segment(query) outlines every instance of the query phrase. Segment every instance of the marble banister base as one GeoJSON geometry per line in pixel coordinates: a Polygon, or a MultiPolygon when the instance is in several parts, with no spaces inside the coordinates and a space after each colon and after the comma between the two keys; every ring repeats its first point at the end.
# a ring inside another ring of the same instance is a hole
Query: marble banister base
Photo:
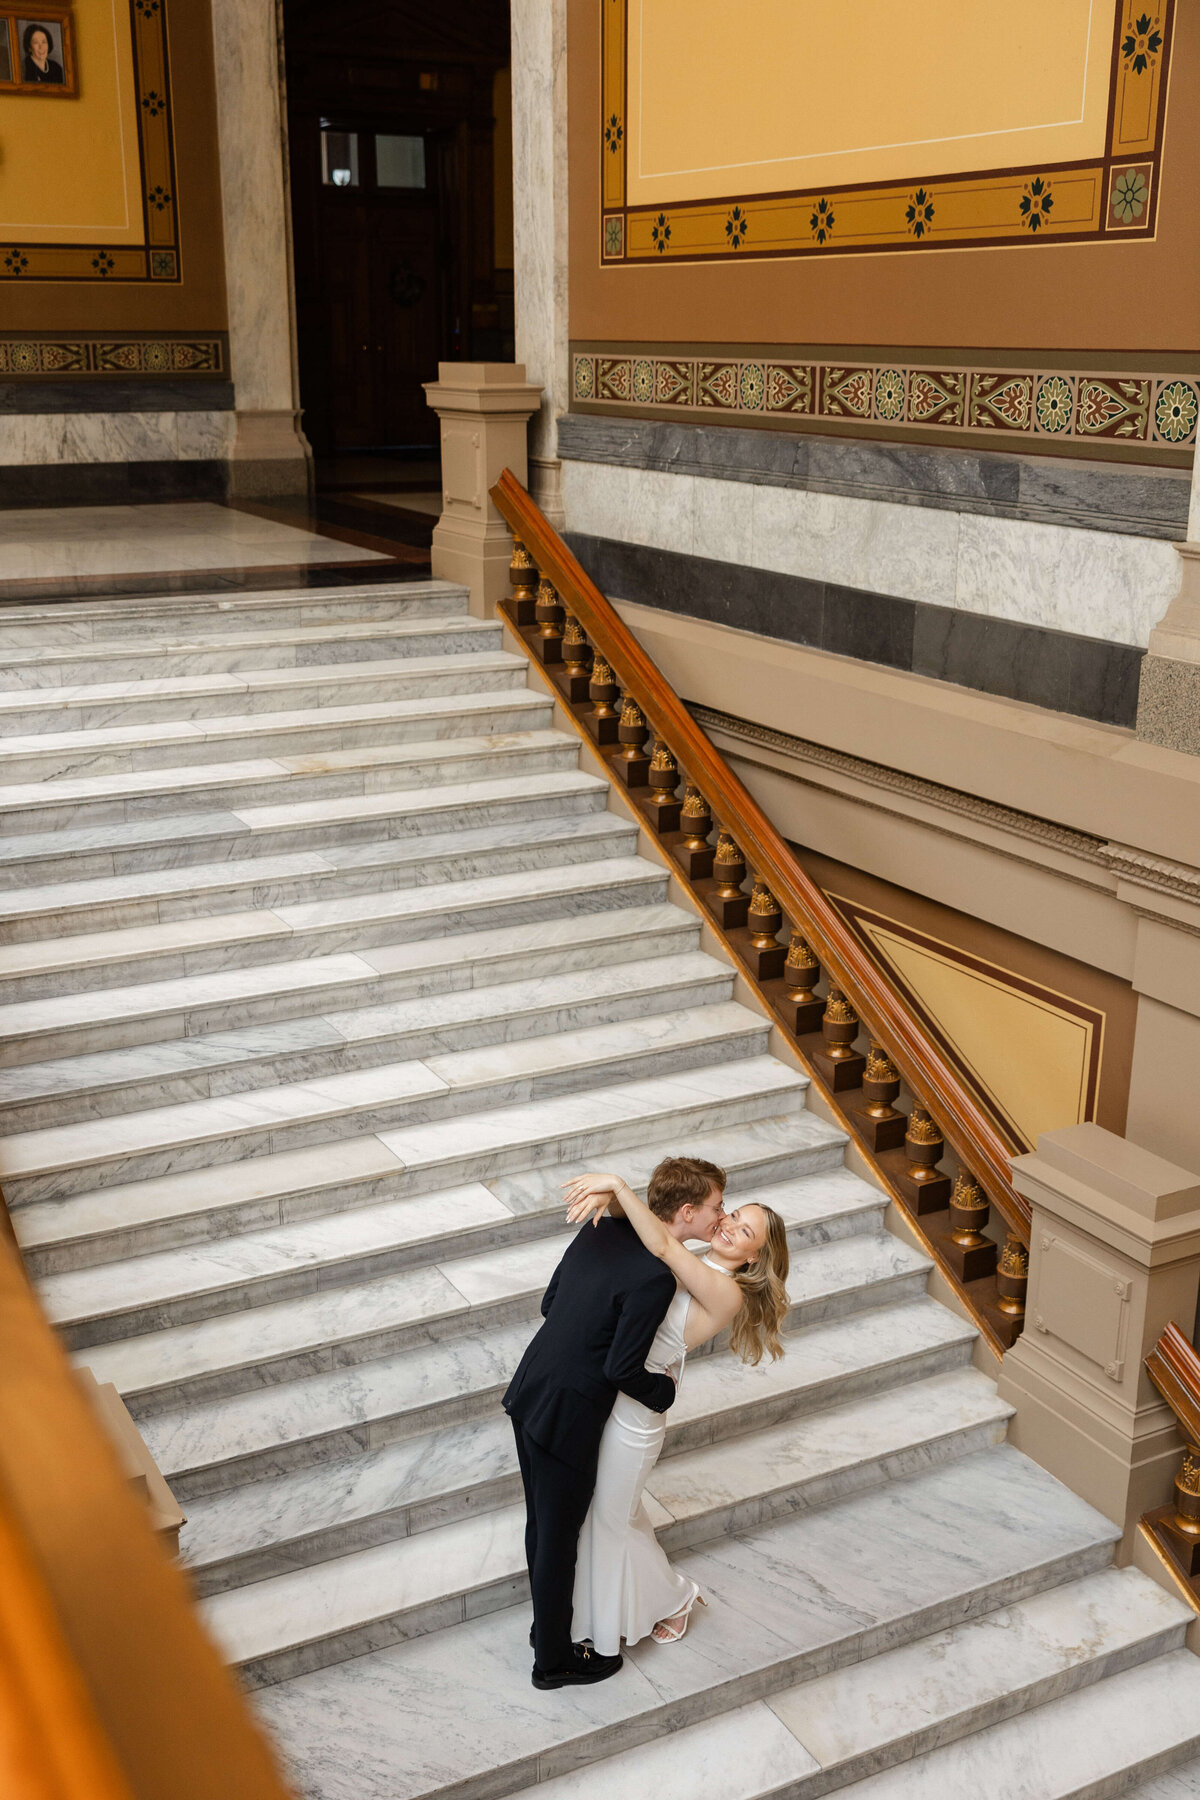
{"type": "Polygon", "coordinates": [[[239,411],[236,415],[236,437],[229,456],[229,493],[231,498],[268,498],[309,494],[312,482],[312,454],[300,428],[298,415],[292,411],[239,411]]]}
{"type": "Polygon", "coordinates": [[[1143,1362],[1171,1318],[1191,1335],[1200,1284],[1200,1178],[1091,1123],[1043,1134],[1036,1153],[1014,1158],[1014,1185],[1031,1201],[1030,1276],[1025,1332],[1003,1361],[998,1392],[1017,1409],[1009,1439],[1124,1530],[1118,1561],[1131,1561],[1141,1514],[1169,1499],[1183,1448],[1173,1414],[1150,1381],[1143,1362]]]}
{"type": "Polygon", "coordinates": [[[1182,565],[1182,583],[1160,623],[1150,632],[1149,645],[1140,676],[1136,734],[1144,741],[1193,755],[1200,755],[1200,542],[1186,542],[1176,546],[1182,565]]]}

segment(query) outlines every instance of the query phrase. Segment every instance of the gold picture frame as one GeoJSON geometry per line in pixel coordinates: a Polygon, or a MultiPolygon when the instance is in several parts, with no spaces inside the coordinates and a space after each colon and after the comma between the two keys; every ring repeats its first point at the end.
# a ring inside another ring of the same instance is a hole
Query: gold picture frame
{"type": "Polygon", "coordinates": [[[78,82],[71,9],[53,5],[35,10],[28,3],[21,6],[0,4],[0,92],[49,98],[71,98],[78,95],[78,82]]]}

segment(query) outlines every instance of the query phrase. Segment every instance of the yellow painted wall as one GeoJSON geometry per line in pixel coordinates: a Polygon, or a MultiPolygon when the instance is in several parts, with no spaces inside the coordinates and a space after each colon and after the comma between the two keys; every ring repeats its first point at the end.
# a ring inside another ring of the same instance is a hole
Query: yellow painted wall
{"type": "Polygon", "coordinates": [[[73,98],[0,93],[0,237],[30,243],[140,244],[144,241],[129,8],[125,0],[74,0],[73,12],[78,93],[73,98]]]}
{"type": "Polygon", "coordinates": [[[1111,5],[1094,0],[930,0],[918,7],[882,0],[738,0],[629,0],[628,188],[631,205],[893,179],[1095,157],[1104,147],[1113,23],[1111,5]]]}

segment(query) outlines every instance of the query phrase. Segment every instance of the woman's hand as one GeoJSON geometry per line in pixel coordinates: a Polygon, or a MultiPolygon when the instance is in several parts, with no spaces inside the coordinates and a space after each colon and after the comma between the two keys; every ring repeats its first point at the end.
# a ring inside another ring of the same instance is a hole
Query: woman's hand
{"type": "Polygon", "coordinates": [[[589,1174],[564,1184],[564,1198],[566,1202],[568,1222],[574,1224],[581,1223],[590,1218],[595,1225],[608,1209],[610,1200],[624,1188],[625,1184],[621,1178],[610,1174],[589,1174]]]}

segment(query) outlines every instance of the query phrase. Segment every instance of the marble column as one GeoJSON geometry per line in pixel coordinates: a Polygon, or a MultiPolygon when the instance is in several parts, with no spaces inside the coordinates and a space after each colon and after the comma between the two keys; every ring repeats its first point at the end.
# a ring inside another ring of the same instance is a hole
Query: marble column
{"type": "Polygon", "coordinates": [[[1025,1331],[1003,1360],[998,1392],[1016,1407],[1009,1440],[1123,1528],[1121,1561],[1135,1554],[1140,1516],[1169,1499],[1182,1450],[1174,1415],[1151,1383],[1143,1361],[1171,1319],[1191,1337],[1200,1282],[1200,1177],[1090,1123],[1042,1134],[1036,1153],[1013,1159],[1014,1184],[1031,1202],[1030,1275],[1025,1331]]]}
{"type": "Polygon", "coordinates": [[[557,441],[557,417],[569,408],[567,93],[567,0],[511,0],[512,44],[515,313],[516,358],[543,392],[542,406],[530,423],[529,473],[531,493],[551,523],[560,529],[564,521],[557,441]]]}
{"type": "Polygon", "coordinates": [[[1137,736],[1146,741],[1200,756],[1200,446],[1193,463],[1187,542],[1176,546],[1182,566],[1180,587],[1157,627],[1152,630],[1140,677],[1137,736]]]}
{"type": "Polygon", "coordinates": [[[285,114],[282,90],[281,0],[212,0],[231,371],[235,389],[237,432],[230,458],[230,485],[233,496],[266,497],[308,492],[312,455],[299,427],[285,114]]]}

